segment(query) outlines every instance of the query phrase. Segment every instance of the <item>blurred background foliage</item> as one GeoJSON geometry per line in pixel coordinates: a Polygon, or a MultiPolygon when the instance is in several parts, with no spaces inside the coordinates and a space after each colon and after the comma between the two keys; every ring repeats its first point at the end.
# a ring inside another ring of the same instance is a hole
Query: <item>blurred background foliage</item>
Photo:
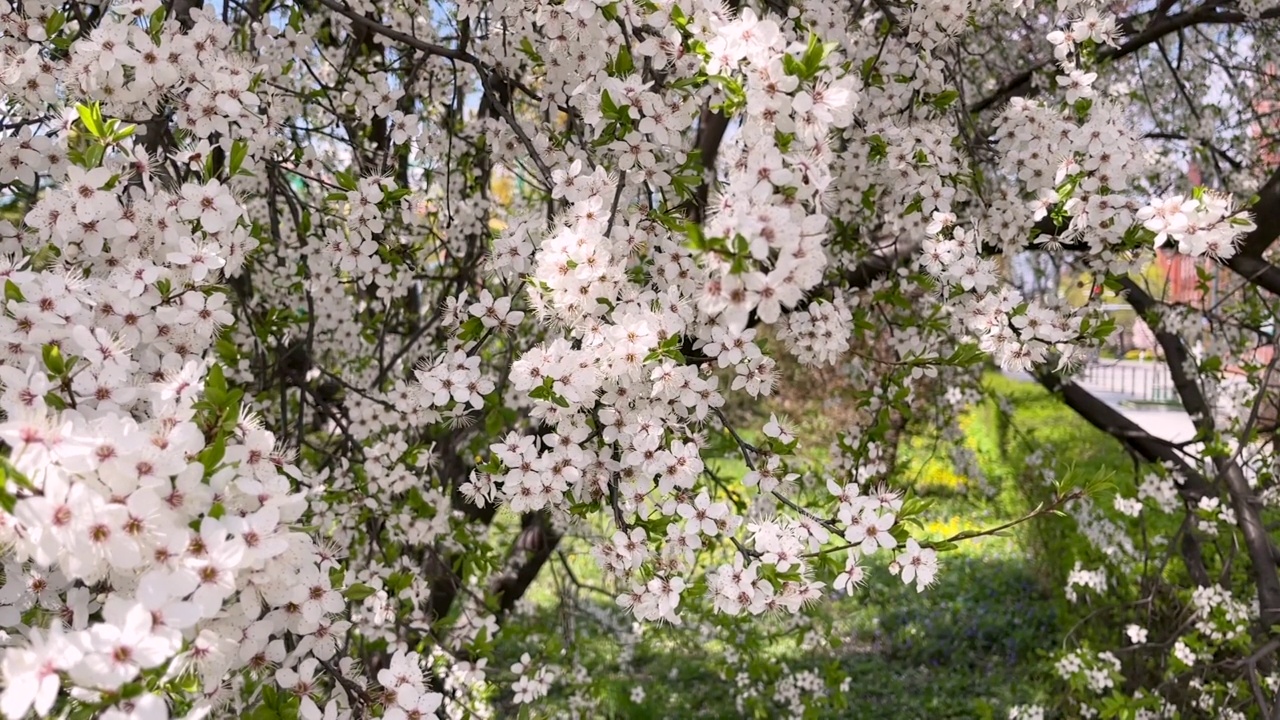
{"type": "MultiPolygon", "coordinates": [[[[1094,633],[1114,644],[1126,618],[1084,623],[1094,608],[1069,604],[1060,589],[1075,563],[1097,553],[1070,518],[1047,516],[1020,525],[1010,533],[960,543],[959,549],[942,555],[939,582],[921,595],[873,562],[864,588],[815,607],[803,618],[694,618],[681,627],[636,625],[617,606],[590,554],[590,537],[572,539],[522,602],[523,621],[509,624],[498,639],[499,663],[516,663],[521,655],[570,657],[579,677],[562,678],[535,717],[674,718],[678,717],[1005,718],[1018,704],[1051,704],[1059,691],[1052,664],[1066,637],[1094,633]],[[828,626],[839,643],[819,641],[828,626]],[[809,682],[822,677],[824,691],[809,682]]],[[[926,535],[937,538],[996,526],[1024,515],[1052,493],[1033,466],[1042,461],[1056,473],[1086,479],[1104,478],[1132,495],[1135,465],[1115,440],[1091,427],[1043,389],[989,372],[982,378],[986,398],[970,407],[949,434],[930,427],[909,427],[900,440],[893,485],[934,501],[925,519],[926,535]]],[[[800,452],[819,464],[850,410],[843,402],[840,378],[793,367],[783,387],[808,388],[809,394],[775,397],[770,404],[725,408],[738,428],[762,427],[772,412],[787,417],[803,439],[817,438],[800,452]]],[[[711,467],[731,488],[746,470],[741,460],[728,455],[711,467]]],[[[531,717],[529,709],[507,706],[513,716],[531,717]]],[[[1110,497],[1093,497],[1094,505],[1110,509],[1110,497]]]]}

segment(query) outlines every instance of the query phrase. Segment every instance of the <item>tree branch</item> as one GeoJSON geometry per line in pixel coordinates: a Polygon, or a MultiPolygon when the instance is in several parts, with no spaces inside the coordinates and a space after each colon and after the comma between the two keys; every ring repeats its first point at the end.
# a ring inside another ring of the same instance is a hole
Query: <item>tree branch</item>
{"type": "Polygon", "coordinates": [[[1178,454],[1174,446],[1146,432],[1138,425],[1082,387],[1072,382],[1066,382],[1061,376],[1045,371],[1035,373],[1036,380],[1050,392],[1061,396],[1066,404],[1094,427],[1120,440],[1123,444],[1149,462],[1166,465],[1172,465],[1183,481],[1177,484],[1178,492],[1185,502],[1195,504],[1203,497],[1216,495],[1207,479],[1178,454]]]}
{"type": "Polygon", "coordinates": [[[1257,192],[1259,200],[1252,208],[1256,228],[1248,234],[1241,243],[1238,255],[1260,258],[1280,234],[1280,168],[1277,168],[1257,192]]]}
{"type": "MultiPolygon", "coordinates": [[[[1258,592],[1261,619],[1265,628],[1280,620],[1280,579],[1271,550],[1271,543],[1261,519],[1254,494],[1238,462],[1229,457],[1215,456],[1213,462],[1217,475],[1226,485],[1251,562],[1254,579],[1258,592]]],[[[1207,439],[1214,437],[1215,427],[1212,412],[1197,381],[1188,371],[1190,357],[1182,340],[1179,336],[1162,329],[1158,320],[1158,303],[1130,278],[1124,276],[1120,281],[1130,304],[1139,315],[1146,318],[1165,354],[1165,360],[1184,408],[1191,418],[1199,434],[1207,439]]]]}
{"type": "MultiPolygon", "coordinates": [[[[1169,16],[1157,10],[1155,14],[1143,13],[1120,20],[1117,24],[1122,32],[1131,33],[1139,22],[1152,18],[1146,26],[1117,47],[1106,47],[1097,54],[1098,61],[1119,60],[1170,34],[1189,27],[1205,24],[1241,24],[1255,20],[1273,19],[1280,16],[1280,7],[1268,9],[1255,18],[1229,8],[1219,0],[1215,0],[1193,10],[1169,16]]],[[[1011,76],[993,92],[982,99],[969,105],[968,110],[973,113],[983,112],[1029,90],[1035,74],[1051,66],[1053,61],[1045,58],[1034,65],[1011,76]]]]}
{"type": "Polygon", "coordinates": [[[522,516],[522,529],[515,541],[508,559],[509,570],[491,579],[489,591],[498,598],[499,606],[496,613],[499,623],[508,615],[536,578],[539,572],[553,554],[562,536],[556,531],[548,512],[527,513],[522,516]]]}
{"type": "Polygon", "coordinates": [[[318,0],[319,3],[337,12],[361,27],[429,54],[477,66],[481,64],[478,58],[466,51],[428,42],[389,27],[346,7],[335,0],[318,0]]]}

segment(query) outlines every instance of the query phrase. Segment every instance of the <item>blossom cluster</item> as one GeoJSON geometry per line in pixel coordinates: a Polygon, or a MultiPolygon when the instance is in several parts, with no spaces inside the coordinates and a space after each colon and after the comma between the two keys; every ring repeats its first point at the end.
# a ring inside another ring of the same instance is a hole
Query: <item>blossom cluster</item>
{"type": "Polygon", "coordinates": [[[200,173],[162,184],[142,126],[127,126],[112,115],[146,118],[156,96],[172,97],[174,125],[201,139],[219,133],[237,165],[249,160],[231,140],[263,129],[247,68],[225,50],[231,31],[210,14],[194,11],[189,26],[147,18],[159,5],[135,4],[105,9],[99,25],[61,57],[43,57],[39,32],[5,40],[27,46],[0,76],[5,92],[39,109],[54,97],[17,90],[28,86],[57,87],[97,102],[76,105],[65,119],[35,116],[15,137],[3,139],[4,154],[22,163],[5,181],[48,187],[26,210],[21,231],[6,233],[3,394],[1,435],[7,446],[0,543],[4,546],[5,587],[0,606],[11,641],[0,660],[5,682],[0,709],[7,717],[48,714],[70,686],[78,700],[107,716],[167,716],[169,684],[183,674],[197,681],[182,709],[198,715],[228,704],[238,706],[240,686],[227,683],[243,668],[304,676],[335,655],[349,624],[337,617],[346,602],[333,585],[333,553],[298,528],[309,503],[295,488],[300,472],[227,382],[213,350],[221,330],[235,320],[221,278],[236,278],[256,245],[235,187],[200,173]]]}
{"type": "MultiPolygon", "coordinates": [[[[980,352],[1013,369],[1072,368],[1108,330],[1095,313],[1019,288],[999,255],[1070,249],[1094,273],[1127,273],[1141,251],[1173,241],[1185,253],[1228,259],[1250,223],[1226,196],[1203,192],[1139,200],[1142,153],[1134,124],[1098,88],[1091,50],[1119,43],[1118,20],[1103,9],[1063,3],[1065,28],[1047,36],[1062,74],[1047,100],[1016,98],[996,115],[988,149],[965,146],[958,79],[945,60],[971,19],[999,9],[985,2],[915,1],[898,20],[886,8],[853,23],[835,3],[809,3],[784,15],[711,3],[459,2],[444,9],[323,1],[329,13],[282,2],[266,12],[144,0],[93,5],[0,1],[0,89],[14,115],[0,124],[0,200],[21,212],[0,224],[4,485],[0,494],[0,628],[6,632],[0,712],[13,717],[87,708],[104,716],[234,715],[253,705],[286,707],[311,720],[369,711],[392,719],[466,713],[492,675],[508,675],[515,704],[535,703],[573,673],[534,657],[491,671],[482,657],[518,605],[524,561],[574,533],[589,537],[609,595],[639,621],[683,624],[695,602],[721,616],[795,615],[828,592],[854,593],[874,560],[920,591],[937,581],[941,543],[908,530],[921,507],[891,481],[901,410],[936,404],[951,416],[972,397],[928,391],[964,375],[980,352]],[[761,428],[734,428],[734,393],[762,404],[783,380],[776,346],[803,365],[857,378],[857,418],[840,432],[825,468],[805,467],[798,430],[775,415],[761,428]],[[746,469],[735,493],[718,477],[713,455],[741,460],[746,469]],[[858,271],[903,246],[912,261],[869,279],[858,271]],[[995,165],[984,181],[975,168],[990,153],[995,165]]],[[[1243,605],[1227,596],[1202,596],[1227,609],[1198,630],[1224,643],[1238,637],[1243,605]]],[[[825,690],[817,674],[799,673],[774,689],[775,702],[795,708],[825,690]]],[[[1152,477],[1121,508],[1176,507],[1174,481],[1152,477]]],[[[1064,662],[1064,673],[1105,689],[1112,657],[1064,662]]],[[[1075,513],[1090,538],[1132,556],[1115,523],[1075,513]]],[[[1106,590],[1106,573],[1079,569],[1067,586],[1106,590]]]]}

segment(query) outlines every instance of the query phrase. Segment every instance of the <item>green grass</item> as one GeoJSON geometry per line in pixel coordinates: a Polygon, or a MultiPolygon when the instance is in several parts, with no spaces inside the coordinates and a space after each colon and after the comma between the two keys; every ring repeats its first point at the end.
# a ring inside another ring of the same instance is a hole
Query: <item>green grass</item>
{"type": "Polygon", "coordinates": [[[974,718],[1018,704],[1041,699],[1044,654],[1051,648],[1058,617],[1052,603],[1043,595],[1034,576],[1018,558],[976,553],[950,556],[939,584],[920,595],[883,573],[873,575],[872,590],[864,602],[844,603],[850,612],[854,633],[868,649],[849,656],[844,663],[861,689],[851,697],[852,717],[974,718]]]}
{"type": "MultiPolygon", "coordinates": [[[[594,678],[586,693],[594,704],[583,716],[629,718],[676,717],[773,717],[786,714],[785,706],[772,701],[779,680],[810,669],[827,679],[828,697],[812,704],[805,717],[949,718],[1004,718],[1012,705],[1050,700],[1053,692],[1050,657],[1073,619],[1058,590],[1075,557],[1086,551],[1069,518],[1045,517],[1018,527],[1011,535],[967,541],[942,557],[939,582],[921,595],[876,565],[867,586],[853,595],[821,604],[808,621],[834,640],[832,646],[803,642],[804,628],[788,618],[750,619],[712,630],[692,618],[686,628],[647,626],[645,642],[623,645],[618,636],[632,627],[608,597],[594,592],[578,593],[574,613],[561,612],[556,582],[565,582],[565,574],[545,574],[531,592],[532,613],[504,630],[495,667],[504,669],[524,651],[568,654],[594,678]],[[745,667],[763,689],[763,697],[748,698],[739,711],[743,690],[725,670],[745,667]],[[732,657],[736,648],[755,647],[748,658],[732,657]],[[644,700],[632,702],[631,691],[643,686],[644,700]],[[840,679],[852,678],[847,692],[839,693],[840,679]]],[[[963,448],[974,454],[982,478],[967,477],[950,462],[955,447],[921,431],[902,440],[898,480],[935,502],[927,514],[926,531],[932,538],[992,527],[1020,516],[1049,490],[1032,484],[1026,465],[1038,448],[1060,475],[1083,479],[1113,477],[1119,486],[1132,488],[1132,464],[1116,442],[1094,429],[1042,389],[990,375],[987,386],[1013,408],[1007,417],[990,402],[973,408],[962,420],[963,448]]],[[[568,563],[581,583],[603,583],[581,543],[569,546],[568,563]]],[[[536,716],[560,717],[576,702],[562,685],[537,708],[536,716]]],[[[720,478],[739,478],[746,467],[732,459],[712,463],[720,478]]]]}

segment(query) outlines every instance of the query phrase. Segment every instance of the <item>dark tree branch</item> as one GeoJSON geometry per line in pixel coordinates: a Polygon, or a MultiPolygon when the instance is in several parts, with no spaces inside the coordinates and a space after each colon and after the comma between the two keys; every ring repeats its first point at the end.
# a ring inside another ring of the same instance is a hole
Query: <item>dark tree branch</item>
{"type": "MultiPolygon", "coordinates": [[[[1256,496],[1251,489],[1240,465],[1234,458],[1215,456],[1212,460],[1218,477],[1226,486],[1251,562],[1263,623],[1267,627],[1280,620],[1280,579],[1271,550],[1271,543],[1261,518],[1256,496]]],[[[1214,436],[1215,426],[1212,412],[1198,383],[1189,372],[1190,356],[1181,338],[1161,328],[1158,316],[1159,304],[1130,278],[1124,276],[1120,279],[1127,300],[1140,316],[1146,318],[1165,354],[1165,360],[1184,408],[1191,418],[1199,435],[1207,439],[1214,436]]]]}
{"type": "Polygon", "coordinates": [[[503,621],[536,578],[539,572],[552,556],[562,536],[554,527],[549,514],[545,512],[525,513],[521,518],[522,530],[515,540],[508,558],[508,570],[491,579],[489,590],[497,598],[499,605],[496,613],[499,623],[503,621]]]}
{"type": "Polygon", "coordinates": [[[318,2],[352,21],[355,25],[429,54],[477,66],[481,63],[475,56],[465,51],[428,42],[389,27],[346,7],[336,0],[318,0],[318,2]]]}
{"type": "Polygon", "coordinates": [[[1035,375],[1038,382],[1049,391],[1060,396],[1069,407],[1096,428],[1116,438],[1131,450],[1149,462],[1170,466],[1183,478],[1177,486],[1179,493],[1186,503],[1197,504],[1200,498],[1216,495],[1207,479],[1196,469],[1190,466],[1173,445],[1144,431],[1141,427],[1079,385],[1065,380],[1060,375],[1042,370],[1035,375]]]}
{"type": "Polygon", "coordinates": [[[1205,564],[1200,543],[1189,523],[1182,536],[1180,550],[1183,557],[1189,574],[1194,582],[1201,587],[1209,587],[1212,583],[1205,564]]]}
{"type": "Polygon", "coordinates": [[[1257,192],[1259,200],[1252,208],[1256,228],[1245,237],[1239,248],[1239,255],[1260,258],[1280,234],[1280,168],[1277,168],[1257,192]]]}
{"type": "MultiPolygon", "coordinates": [[[[1144,13],[1123,19],[1117,23],[1118,29],[1131,36],[1118,46],[1104,48],[1097,55],[1099,61],[1111,61],[1120,59],[1182,29],[1205,24],[1237,24],[1280,17],[1280,8],[1270,8],[1254,18],[1232,9],[1219,0],[1214,0],[1193,10],[1169,16],[1158,10],[1154,14],[1144,13]],[[1135,26],[1150,18],[1150,22],[1140,31],[1134,32],[1135,26]]],[[[1054,60],[1045,59],[1007,78],[995,91],[980,100],[969,105],[969,112],[979,113],[997,106],[1014,97],[1025,94],[1032,88],[1032,81],[1037,73],[1054,65],[1054,60]]]]}
{"type": "Polygon", "coordinates": [[[890,274],[893,270],[906,264],[914,257],[915,253],[920,247],[919,243],[907,243],[894,247],[889,251],[869,257],[854,268],[843,273],[841,278],[844,283],[841,287],[852,289],[864,289],[876,281],[890,274]]]}
{"type": "Polygon", "coordinates": [[[708,105],[704,103],[699,123],[696,146],[699,152],[703,171],[703,180],[697,189],[690,217],[694,222],[701,223],[705,220],[711,187],[715,180],[715,166],[722,140],[729,123],[729,118],[721,111],[712,111],[708,105]]]}

